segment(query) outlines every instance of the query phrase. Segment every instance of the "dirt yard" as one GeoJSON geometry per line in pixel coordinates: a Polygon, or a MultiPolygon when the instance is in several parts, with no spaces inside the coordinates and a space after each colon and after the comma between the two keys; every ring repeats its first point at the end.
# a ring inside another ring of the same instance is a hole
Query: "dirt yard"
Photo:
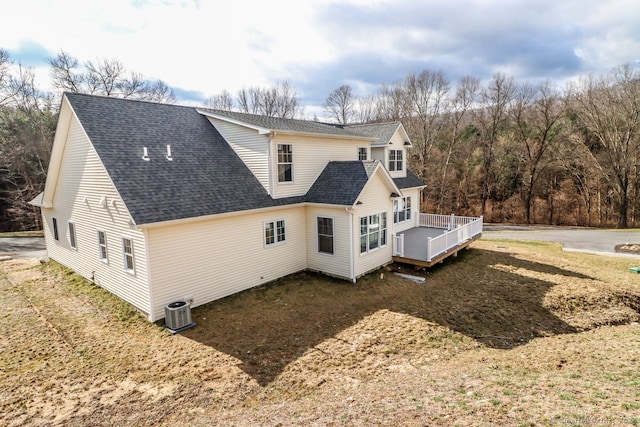
{"type": "MultiPolygon", "coordinates": [[[[627,270],[640,264],[632,259],[563,252],[558,244],[524,243],[483,239],[437,268],[422,273],[427,283],[419,284],[398,277],[386,268],[351,284],[305,272],[192,310],[197,327],[175,336],[146,321],[123,302],[54,263],[43,265],[29,261],[0,261],[0,326],[0,426],[162,425],[289,426],[452,425],[640,425],[640,276],[627,270]]],[[[415,273],[404,266],[402,272],[415,273]]]]}

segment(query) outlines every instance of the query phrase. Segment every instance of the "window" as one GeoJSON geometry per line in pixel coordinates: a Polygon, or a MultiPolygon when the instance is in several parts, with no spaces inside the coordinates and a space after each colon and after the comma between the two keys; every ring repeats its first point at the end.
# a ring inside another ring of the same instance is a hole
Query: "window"
{"type": "Polygon", "coordinates": [[[323,217],[317,217],[318,248],[318,252],[323,253],[330,254],[334,254],[333,241],[333,218],[323,217]]]}
{"type": "Polygon", "coordinates": [[[368,159],[368,151],[367,147],[358,147],[358,160],[363,161],[369,160],[368,159]]]}
{"type": "Polygon", "coordinates": [[[77,247],[75,225],[73,222],[68,222],[69,234],[70,247],[76,249],[77,247]]]}
{"type": "Polygon", "coordinates": [[[403,150],[389,150],[389,171],[403,171],[403,150]]]}
{"type": "Polygon", "coordinates": [[[394,223],[397,223],[410,220],[411,218],[411,197],[404,197],[400,199],[394,200],[394,223]]]}
{"type": "Polygon", "coordinates": [[[293,182],[293,164],[292,149],[292,145],[288,144],[277,144],[277,151],[278,173],[278,182],[293,182]]]}
{"type": "Polygon", "coordinates": [[[265,230],[265,244],[270,245],[286,241],[285,224],[285,220],[275,220],[277,221],[264,222],[265,230]]]}
{"type": "Polygon", "coordinates": [[[98,235],[99,255],[99,259],[103,261],[108,261],[107,247],[106,240],[106,235],[104,231],[98,231],[98,235]]]}
{"type": "Polygon", "coordinates": [[[366,216],[360,218],[360,252],[363,253],[374,250],[387,244],[387,215],[385,211],[383,213],[366,216]]]}
{"type": "Polygon", "coordinates": [[[124,263],[124,267],[126,271],[130,272],[134,272],[134,260],[133,247],[133,243],[132,239],[128,238],[123,238],[122,241],[123,245],[124,263]]]}
{"type": "Polygon", "coordinates": [[[57,224],[57,220],[54,216],[52,219],[53,227],[53,235],[55,240],[59,240],[59,237],[57,224]]]}

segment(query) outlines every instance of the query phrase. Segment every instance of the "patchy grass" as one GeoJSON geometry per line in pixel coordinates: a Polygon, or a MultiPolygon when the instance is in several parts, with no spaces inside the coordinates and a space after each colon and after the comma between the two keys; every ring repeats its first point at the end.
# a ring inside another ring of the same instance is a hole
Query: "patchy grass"
{"type": "Polygon", "coordinates": [[[368,425],[640,425],[640,371],[640,287],[637,276],[628,272],[632,259],[563,252],[558,244],[481,240],[459,256],[425,273],[396,265],[362,278],[356,285],[305,272],[193,309],[196,328],[175,336],[142,318],[123,302],[53,262],[42,266],[35,262],[9,261],[0,263],[0,298],[3,302],[0,353],[0,424],[7,425],[368,425]],[[426,284],[415,284],[390,273],[393,269],[426,276],[426,284]]]}

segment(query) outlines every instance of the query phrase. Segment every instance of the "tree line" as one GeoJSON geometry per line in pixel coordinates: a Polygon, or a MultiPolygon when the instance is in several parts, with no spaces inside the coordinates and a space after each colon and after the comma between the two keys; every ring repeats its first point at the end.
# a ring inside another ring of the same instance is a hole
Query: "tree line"
{"type": "MultiPolygon", "coordinates": [[[[499,72],[484,84],[475,76],[465,76],[452,84],[442,71],[424,70],[383,85],[373,94],[358,97],[349,85],[342,85],[329,93],[323,105],[323,121],[346,124],[398,121],[403,123],[413,144],[407,164],[426,183],[420,207],[426,212],[484,215],[486,221],[499,222],[628,227],[640,225],[640,75],[631,65],[622,65],[605,74],[585,76],[560,88],[549,81],[539,82],[518,81],[513,77],[499,72]]],[[[41,229],[39,211],[27,203],[43,190],[62,91],[68,91],[157,102],[176,102],[175,94],[162,80],[153,81],[127,69],[120,61],[103,59],[81,63],[65,51],[48,60],[53,93],[38,89],[33,70],[13,61],[6,50],[0,49],[0,231],[41,229]]],[[[304,118],[305,112],[294,87],[285,79],[270,87],[250,87],[241,89],[235,94],[225,91],[206,100],[206,107],[288,118],[304,118]]]]}

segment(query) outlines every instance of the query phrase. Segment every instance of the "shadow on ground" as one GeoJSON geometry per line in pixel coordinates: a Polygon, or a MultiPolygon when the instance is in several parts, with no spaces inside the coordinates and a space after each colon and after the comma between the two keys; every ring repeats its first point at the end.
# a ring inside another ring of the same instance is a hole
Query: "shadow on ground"
{"type": "Polygon", "coordinates": [[[574,328],[545,308],[543,302],[545,293],[556,284],[551,280],[543,280],[522,275],[523,270],[542,277],[569,277],[588,280],[592,278],[550,265],[531,262],[517,258],[507,253],[476,249],[462,252],[459,257],[429,273],[426,284],[419,284],[401,279],[386,271],[384,280],[380,279],[380,271],[360,279],[357,284],[330,279],[316,274],[302,273],[194,309],[193,314],[198,327],[182,333],[187,337],[226,353],[242,361],[241,369],[265,386],[307,350],[332,337],[369,315],[383,309],[406,314],[430,321],[470,337],[489,347],[507,349],[524,344],[536,337],[577,332],[574,328]]]}

